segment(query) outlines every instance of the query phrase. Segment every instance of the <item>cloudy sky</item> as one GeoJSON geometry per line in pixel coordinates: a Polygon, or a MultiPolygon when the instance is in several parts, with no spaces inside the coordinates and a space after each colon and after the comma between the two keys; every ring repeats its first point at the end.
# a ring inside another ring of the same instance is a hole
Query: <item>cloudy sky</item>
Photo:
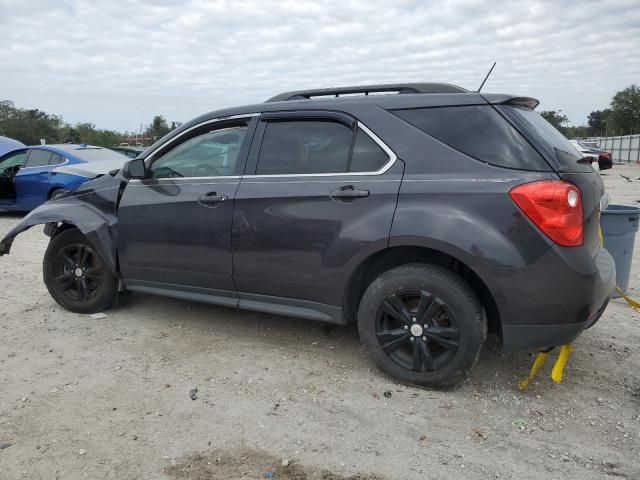
{"type": "Polygon", "coordinates": [[[0,0],[0,99],[11,99],[19,106],[60,114],[69,122],[89,121],[104,129],[135,130],[159,113],[169,120],[184,121],[209,110],[232,105],[260,102],[277,93],[292,89],[374,83],[421,81],[443,81],[476,90],[493,61],[498,63],[484,91],[522,94],[539,98],[543,109],[562,109],[574,124],[584,123],[589,111],[606,107],[613,93],[632,83],[640,83],[640,0],[558,1],[551,2],[531,1],[466,0],[443,2],[416,0],[290,0],[194,1],[164,0],[55,0],[0,0]]]}

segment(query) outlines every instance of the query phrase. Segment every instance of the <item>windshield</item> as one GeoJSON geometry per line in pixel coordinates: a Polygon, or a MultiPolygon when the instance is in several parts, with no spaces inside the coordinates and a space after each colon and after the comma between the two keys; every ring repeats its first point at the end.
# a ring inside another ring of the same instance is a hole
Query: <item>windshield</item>
{"type": "Polygon", "coordinates": [[[583,156],[570,141],[534,110],[525,107],[501,105],[497,108],[518,126],[528,139],[559,172],[595,172],[589,163],[581,161],[583,156]]]}

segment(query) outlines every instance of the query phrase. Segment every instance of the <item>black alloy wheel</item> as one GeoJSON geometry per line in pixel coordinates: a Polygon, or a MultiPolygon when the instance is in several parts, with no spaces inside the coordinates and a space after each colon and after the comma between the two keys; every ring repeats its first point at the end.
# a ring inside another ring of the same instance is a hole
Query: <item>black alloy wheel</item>
{"type": "Polygon", "coordinates": [[[362,344],[380,369],[399,381],[438,388],[461,383],[475,363],[486,338],[487,322],[482,304],[475,292],[466,281],[453,271],[438,265],[414,263],[399,266],[380,274],[366,289],[358,307],[358,330],[362,344]]]}
{"type": "Polygon", "coordinates": [[[54,265],[55,270],[58,274],[54,279],[59,289],[72,300],[79,301],[86,301],[94,297],[101,286],[104,278],[104,268],[97,254],[93,251],[91,247],[79,243],[75,243],[67,246],[59,250],[54,265]]]}
{"type": "Polygon", "coordinates": [[[43,274],[45,283],[49,292],[56,302],[68,310],[78,313],[96,313],[108,308],[113,304],[116,296],[116,279],[96,249],[86,237],[78,230],[74,228],[70,228],[59,233],[52,238],[45,254],[43,265],[43,274]]]}
{"type": "Polygon", "coordinates": [[[381,347],[391,360],[403,368],[419,372],[431,372],[441,369],[455,357],[459,347],[460,330],[455,315],[442,299],[425,290],[402,290],[393,293],[386,298],[378,310],[376,322],[376,334],[381,347]]]}

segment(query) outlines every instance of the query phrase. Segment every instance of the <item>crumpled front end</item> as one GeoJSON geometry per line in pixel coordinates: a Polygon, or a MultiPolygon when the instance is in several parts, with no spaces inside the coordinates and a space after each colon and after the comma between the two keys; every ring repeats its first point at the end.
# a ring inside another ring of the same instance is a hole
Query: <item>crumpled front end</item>
{"type": "Polygon", "coordinates": [[[0,256],[10,253],[11,247],[16,236],[35,225],[46,224],[45,233],[52,235],[65,225],[72,225],[80,230],[89,240],[93,244],[112,272],[116,273],[116,251],[117,239],[116,234],[117,214],[117,205],[121,190],[124,184],[124,179],[118,175],[105,175],[86,183],[73,192],[66,193],[48,201],[35,209],[12,229],[5,236],[0,242],[0,256]]]}

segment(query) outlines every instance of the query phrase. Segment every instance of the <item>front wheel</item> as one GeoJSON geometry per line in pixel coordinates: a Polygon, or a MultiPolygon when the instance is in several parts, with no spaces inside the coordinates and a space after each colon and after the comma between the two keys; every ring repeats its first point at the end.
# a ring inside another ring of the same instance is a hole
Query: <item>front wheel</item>
{"type": "Polygon", "coordinates": [[[46,286],[53,299],[67,310],[77,313],[95,313],[107,309],[113,304],[116,293],[116,280],[96,251],[94,247],[80,231],[74,228],[66,230],[52,238],[46,251],[43,264],[43,275],[46,286]]]}
{"type": "Polygon", "coordinates": [[[363,295],[358,312],[358,326],[361,342],[381,370],[400,381],[434,387],[443,387],[461,382],[476,362],[486,337],[487,325],[482,306],[476,294],[463,279],[450,270],[435,265],[421,264],[408,264],[390,270],[382,274],[371,283],[363,295]]]}

